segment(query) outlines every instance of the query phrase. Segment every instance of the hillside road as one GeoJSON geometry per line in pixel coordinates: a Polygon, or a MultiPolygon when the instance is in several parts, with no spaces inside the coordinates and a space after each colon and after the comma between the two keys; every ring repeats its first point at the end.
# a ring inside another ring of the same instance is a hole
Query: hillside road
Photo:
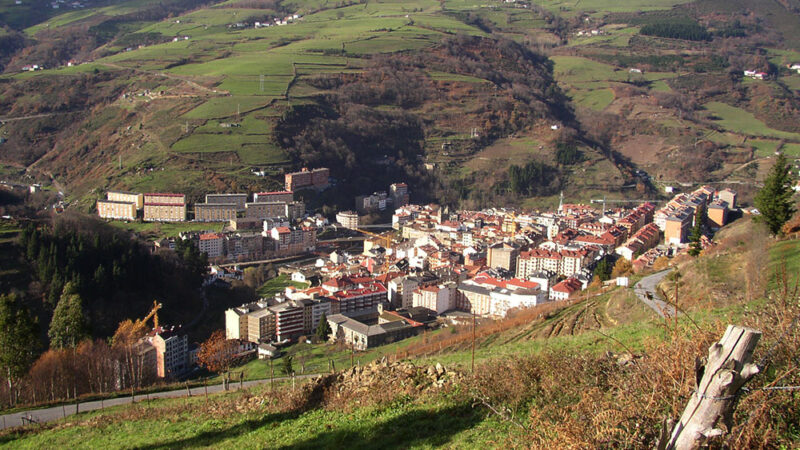
{"type": "MultiPolygon", "coordinates": [[[[154,399],[165,398],[178,398],[187,396],[187,388],[175,390],[144,394],[99,400],[46,408],[29,410],[0,415],[0,429],[11,428],[36,423],[43,423],[57,421],[77,413],[97,410],[109,407],[141,402],[154,399]]],[[[242,389],[271,382],[269,378],[256,380],[242,382],[242,389]]],[[[206,386],[209,394],[223,392],[222,383],[206,386]]],[[[190,388],[191,396],[200,396],[205,395],[205,387],[190,388]]],[[[239,382],[232,381],[229,385],[229,393],[240,389],[239,382]]],[[[318,374],[307,374],[303,375],[296,375],[295,379],[299,380],[313,377],[318,374]]],[[[291,380],[291,377],[275,377],[274,381],[282,381],[291,380]]]]}
{"type": "Polygon", "coordinates": [[[658,314],[661,318],[671,317],[675,317],[677,312],[673,305],[668,304],[658,292],[656,288],[657,284],[673,270],[669,269],[647,276],[634,285],[634,292],[639,299],[658,314]]]}

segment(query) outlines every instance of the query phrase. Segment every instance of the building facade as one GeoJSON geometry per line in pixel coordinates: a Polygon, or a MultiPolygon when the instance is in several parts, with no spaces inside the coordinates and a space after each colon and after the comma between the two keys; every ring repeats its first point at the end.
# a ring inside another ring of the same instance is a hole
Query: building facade
{"type": "Polygon", "coordinates": [[[293,201],[293,191],[274,191],[272,192],[262,192],[254,194],[254,202],[259,203],[289,203],[293,201]]]}
{"type": "Polygon", "coordinates": [[[326,189],[329,185],[329,179],[330,171],[326,168],[319,168],[311,170],[304,168],[301,171],[292,173],[285,174],[285,190],[294,192],[299,189],[309,188],[319,190],[326,189]]]}
{"type": "Polygon", "coordinates": [[[125,220],[135,220],[137,215],[136,204],[132,202],[107,200],[98,200],[97,207],[99,217],[108,219],[125,220]]]}
{"type": "Polygon", "coordinates": [[[359,217],[357,213],[353,211],[343,211],[336,214],[336,221],[344,227],[351,229],[357,229],[359,226],[359,217]]]}
{"type": "Polygon", "coordinates": [[[195,215],[195,220],[205,222],[220,222],[234,220],[237,216],[237,205],[233,203],[210,203],[199,203],[194,205],[195,215]]]}
{"type": "Polygon", "coordinates": [[[231,193],[229,194],[206,194],[205,198],[206,200],[206,204],[223,204],[225,205],[234,204],[237,211],[245,211],[245,205],[248,199],[248,194],[244,193],[231,193]]]}
{"type": "Polygon", "coordinates": [[[140,193],[127,192],[123,191],[107,191],[107,200],[112,201],[121,202],[125,202],[134,203],[137,210],[143,209],[144,199],[144,194],[140,193]]]}

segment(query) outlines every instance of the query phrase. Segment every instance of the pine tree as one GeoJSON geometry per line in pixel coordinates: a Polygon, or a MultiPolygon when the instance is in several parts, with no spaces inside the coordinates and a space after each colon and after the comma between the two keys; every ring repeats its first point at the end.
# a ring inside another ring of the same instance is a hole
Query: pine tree
{"type": "Polygon", "coordinates": [[[612,269],[610,265],[608,260],[608,256],[601,259],[597,264],[594,271],[594,276],[598,278],[601,281],[607,281],[610,277],[612,269]]]}
{"type": "Polygon", "coordinates": [[[0,371],[6,380],[12,399],[14,398],[16,380],[25,375],[33,361],[38,344],[34,331],[34,324],[27,312],[19,307],[16,296],[12,294],[0,295],[0,371]]]}
{"type": "Polygon", "coordinates": [[[53,314],[48,333],[51,343],[51,347],[59,348],[70,347],[74,347],[82,340],[88,336],[88,323],[84,314],[83,307],[83,301],[74,283],[70,282],[65,285],[61,296],[53,314]]]}
{"type": "Polygon", "coordinates": [[[790,169],[783,154],[779,154],[774,165],[764,182],[764,187],[755,195],[754,204],[761,214],[755,219],[765,224],[773,235],[777,235],[781,232],[781,228],[792,216],[795,210],[794,205],[791,199],[793,193],[791,187],[790,169]]]}
{"type": "Polygon", "coordinates": [[[323,342],[327,341],[329,336],[332,331],[328,323],[327,318],[325,313],[323,313],[316,329],[316,336],[318,341],[323,342]]]}
{"type": "Polygon", "coordinates": [[[695,223],[690,236],[689,255],[697,257],[701,253],[702,249],[701,241],[703,234],[703,226],[706,221],[705,207],[699,206],[696,212],[695,223]]]}

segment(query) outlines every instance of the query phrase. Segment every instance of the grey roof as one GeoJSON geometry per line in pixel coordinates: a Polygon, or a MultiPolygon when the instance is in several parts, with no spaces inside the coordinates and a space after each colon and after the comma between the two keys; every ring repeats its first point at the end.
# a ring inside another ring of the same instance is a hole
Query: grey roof
{"type": "Polygon", "coordinates": [[[403,321],[397,321],[395,322],[391,322],[383,324],[376,326],[382,328],[386,332],[390,332],[395,331],[406,328],[408,328],[411,326],[407,322],[403,321]]]}
{"type": "Polygon", "coordinates": [[[484,287],[472,284],[464,283],[460,283],[458,286],[458,290],[470,292],[479,294],[483,295],[487,295],[492,291],[484,287]]]}

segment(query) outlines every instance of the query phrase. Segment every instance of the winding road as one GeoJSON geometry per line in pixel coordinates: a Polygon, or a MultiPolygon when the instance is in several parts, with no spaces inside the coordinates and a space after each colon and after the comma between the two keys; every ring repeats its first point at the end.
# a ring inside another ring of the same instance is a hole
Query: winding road
{"type": "Polygon", "coordinates": [[[673,305],[668,304],[658,292],[656,288],[657,284],[673,270],[668,269],[643,278],[634,285],[634,291],[638,298],[649,307],[655,311],[661,318],[674,317],[678,314],[673,305]]]}

